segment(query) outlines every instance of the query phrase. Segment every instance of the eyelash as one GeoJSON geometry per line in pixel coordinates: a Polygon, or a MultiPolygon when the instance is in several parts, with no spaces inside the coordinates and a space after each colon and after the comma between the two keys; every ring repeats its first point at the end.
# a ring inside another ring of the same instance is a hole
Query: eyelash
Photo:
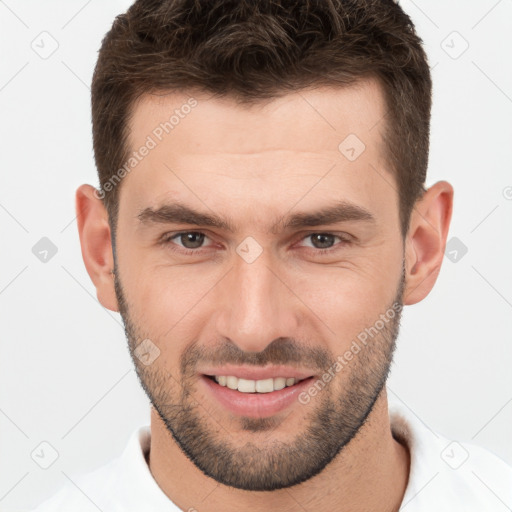
{"type": "MultiPolygon", "coordinates": [[[[160,243],[170,248],[171,251],[177,252],[183,255],[198,255],[201,251],[202,247],[195,249],[188,249],[180,246],[174,243],[171,243],[173,239],[177,238],[185,234],[190,234],[205,235],[206,238],[210,238],[205,233],[198,231],[180,231],[182,232],[164,234],[161,238],[160,243]]],[[[313,236],[314,235],[328,235],[340,239],[341,242],[331,248],[323,249],[317,249],[313,247],[308,247],[308,249],[312,251],[317,255],[324,255],[331,254],[339,249],[338,245],[349,245],[352,243],[352,239],[347,235],[346,237],[328,232],[312,232],[302,238],[301,241],[313,236]]]]}

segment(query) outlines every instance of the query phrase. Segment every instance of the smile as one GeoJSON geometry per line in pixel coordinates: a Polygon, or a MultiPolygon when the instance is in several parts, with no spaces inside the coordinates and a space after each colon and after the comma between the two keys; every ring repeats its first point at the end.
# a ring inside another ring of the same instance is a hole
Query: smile
{"type": "Polygon", "coordinates": [[[257,380],[253,380],[241,378],[235,376],[215,375],[216,376],[208,376],[217,382],[221,386],[244,393],[268,393],[280,390],[294,385],[304,379],[298,379],[291,377],[280,377],[257,380]]]}
{"type": "Polygon", "coordinates": [[[256,418],[270,417],[294,406],[302,406],[298,400],[300,393],[306,389],[314,378],[311,374],[302,374],[295,372],[286,372],[286,369],[275,369],[267,372],[257,370],[237,371],[244,376],[237,376],[229,373],[214,372],[203,374],[199,380],[200,386],[209,403],[215,404],[222,409],[235,415],[256,418]],[[294,377],[289,375],[295,373],[294,377]],[[252,379],[248,377],[256,377],[252,379]]]}

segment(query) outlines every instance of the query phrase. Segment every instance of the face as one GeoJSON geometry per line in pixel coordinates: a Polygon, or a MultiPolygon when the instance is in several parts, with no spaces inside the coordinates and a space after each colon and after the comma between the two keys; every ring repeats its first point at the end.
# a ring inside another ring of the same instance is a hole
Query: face
{"type": "Polygon", "coordinates": [[[200,470],[223,484],[246,490],[272,490],[295,485],[319,473],[355,437],[383,389],[389,370],[398,330],[404,283],[404,248],[400,230],[396,183],[384,158],[382,138],[385,105],[379,85],[371,80],[348,88],[307,90],[248,107],[227,99],[214,99],[205,94],[194,94],[195,103],[182,93],[144,97],[135,107],[131,123],[130,147],[144,155],[123,179],[119,195],[115,272],[116,294],[138,376],[155,409],[180,448],[200,470]]]}

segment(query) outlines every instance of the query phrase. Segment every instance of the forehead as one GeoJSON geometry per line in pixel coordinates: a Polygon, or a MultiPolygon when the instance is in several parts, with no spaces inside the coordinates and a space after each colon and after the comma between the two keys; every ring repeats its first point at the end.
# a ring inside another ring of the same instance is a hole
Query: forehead
{"type": "Polygon", "coordinates": [[[276,204],[288,210],[299,200],[306,206],[330,197],[368,206],[378,206],[379,200],[393,200],[395,191],[390,187],[391,175],[387,179],[385,199],[377,197],[384,181],[378,175],[385,167],[382,137],[386,107],[381,87],[376,80],[366,80],[344,88],[327,87],[304,90],[249,105],[238,104],[231,98],[216,98],[205,92],[189,91],[145,95],[134,106],[130,121],[129,143],[133,166],[125,166],[129,171],[123,181],[120,195],[135,209],[156,207],[173,199],[198,206],[202,203],[217,211],[237,208],[241,215],[250,209],[261,218],[266,210],[279,215],[276,204]]]}
{"type": "Polygon", "coordinates": [[[130,131],[129,144],[134,149],[149,134],[173,140],[175,144],[184,150],[207,151],[223,149],[246,154],[285,148],[316,152],[322,149],[336,149],[339,142],[350,133],[356,134],[367,143],[378,141],[379,129],[372,134],[373,129],[381,125],[386,111],[382,88],[376,79],[369,79],[339,88],[323,87],[302,90],[268,100],[257,101],[249,104],[240,104],[230,97],[216,98],[209,93],[198,91],[147,94],[141,97],[134,106],[129,125],[130,131]]]}

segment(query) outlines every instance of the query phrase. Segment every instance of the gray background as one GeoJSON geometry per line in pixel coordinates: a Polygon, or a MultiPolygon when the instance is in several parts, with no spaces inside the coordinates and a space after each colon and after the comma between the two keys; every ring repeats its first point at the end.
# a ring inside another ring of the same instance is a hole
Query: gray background
{"type": "MultiPolygon", "coordinates": [[[[52,494],[75,473],[93,469],[120,454],[134,428],[149,421],[149,407],[132,368],[119,315],[106,311],[98,302],[81,258],[74,211],[74,191],[82,182],[97,184],[92,154],[90,126],[89,86],[100,42],[116,15],[129,6],[130,0],[6,1],[0,1],[0,44],[2,60],[0,71],[0,222],[2,246],[0,253],[0,311],[2,322],[0,369],[0,510],[24,510],[52,494]],[[52,462],[53,448],[60,456],[47,470],[39,466],[52,462]]],[[[401,4],[412,17],[426,45],[435,84],[430,167],[427,185],[444,178],[455,187],[455,209],[449,236],[449,251],[436,286],[426,300],[406,309],[389,390],[390,398],[403,402],[432,429],[452,439],[480,444],[512,464],[511,426],[512,422],[512,181],[512,121],[512,0],[404,0],[401,4]]]]}

